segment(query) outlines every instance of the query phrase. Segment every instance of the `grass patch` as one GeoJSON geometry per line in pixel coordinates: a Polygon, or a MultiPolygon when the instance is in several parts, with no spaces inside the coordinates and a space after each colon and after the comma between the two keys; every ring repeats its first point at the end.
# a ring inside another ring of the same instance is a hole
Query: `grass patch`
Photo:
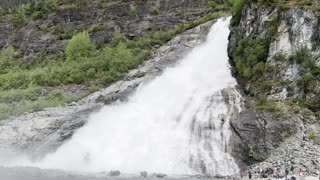
{"type": "Polygon", "coordinates": [[[256,99],[257,105],[257,110],[259,111],[263,111],[263,110],[273,113],[273,115],[277,115],[279,114],[281,110],[277,104],[277,103],[268,99],[267,96],[263,95],[258,95],[256,99]]]}
{"type": "Polygon", "coordinates": [[[309,135],[309,139],[315,141],[316,139],[316,135],[314,131],[310,131],[309,135]]]}

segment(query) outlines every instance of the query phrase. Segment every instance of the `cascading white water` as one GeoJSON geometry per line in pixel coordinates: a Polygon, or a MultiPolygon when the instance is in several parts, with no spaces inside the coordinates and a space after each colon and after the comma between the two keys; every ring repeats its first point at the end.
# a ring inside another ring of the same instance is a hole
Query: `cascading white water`
{"type": "Polygon", "coordinates": [[[237,95],[232,98],[224,98],[222,91],[227,88],[235,89],[236,81],[231,75],[228,62],[227,49],[229,31],[228,27],[230,18],[224,18],[218,20],[213,26],[205,43],[194,49],[173,68],[167,68],[162,75],[146,84],[140,85],[135,93],[124,103],[117,103],[104,107],[99,113],[92,115],[87,125],[78,130],[71,139],[60,147],[55,153],[48,155],[36,165],[45,168],[51,168],[90,172],[117,170],[127,173],[137,173],[141,171],[156,172],[171,174],[184,174],[203,173],[227,175],[235,174],[238,170],[236,165],[228,153],[227,145],[230,134],[228,119],[232,113],[239,110],[239,96],[237,95]]]}

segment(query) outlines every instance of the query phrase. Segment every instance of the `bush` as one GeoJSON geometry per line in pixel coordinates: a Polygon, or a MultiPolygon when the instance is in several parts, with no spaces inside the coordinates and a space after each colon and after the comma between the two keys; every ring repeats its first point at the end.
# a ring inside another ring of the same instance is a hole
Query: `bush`
{"type": "Polygon", "coordinates": [[[305,47],[303,48],[299,49],[301,50],[296,51],[293,57],[293,59],[296,63],[301,64],[305,61],[311,58],[311,54],[309,49],[305,47]]]}
{"type": "Polygon", "coordinates": [[[314,112],[316,112],[320,113],[320,93],[317,93],[313,96],[315,97],[309,98],[307,99],[305,103],[308,108],[314,112]]]}
{"type": "Polygon", "coordinates": [[[14,69],[20,65],[20,63],[17,56],[18,54],[12,46],[9,47],[0,51],[0,74],[5,74],[9,72],[10,70],[14,69]]]}
{"type": "Polygon", "coordinates": [[[159,8],[156,6],[152,6],[150,10],[150,13],[154,15],[158,15],[160,12],[159,8]]]}
{"type": "Polygon", "coordinates": [[[129,14],[132,15],[136,14],[137,12],[137,10],[134,4],[130,4],[129,9],[129,14]]]}
{"type": "Polygon", "coordinates": [[[310,131],[309,136],[310,141],[311,140],[315,140],[316,139],[316,135],[314,131],[310,131]]]}
{"type": "Polygon", "coordinates": [[[274,60],[279,62],[283,62],[287,60],[287,56],[283,53],[281,52],[277,52],[279,53],[276,53],[273,57],[274,60]]]}
{"type": "Polygon", "coordinates": [[[280,109],[276,103],[268,99],[267,96],[263,95],[258,95],[256,100],[257,104],[257,110],[260,111],[266,110],[267,111],[271,112],[275,115],[279,113],[280,111],[280,109]]]}
{"type": "Polygon", "coordinates": [[[215,8],[219,5],[218,4],[215,0],[208,0],[208,3],[209,7],[214,8],[215,8]]]}
{"type": "Polygon", "coordinates": [[[26,9],[27,6],[23,5],[21,7],[15,10],[11,17],[11,21],[14,26],[18,28],[19,28],[27,24],[26,9]]]}
{"type": "Polygon", "coordinates": [[[317,84],[317,80],[316,77],[314,77],[311,73],[307,73],[305,74],[301,77],[298,79],[297,84],[301,89],[302,87],[302,89],[305,94],[309,93],[313,91],[317,84]]]}
{"type": "Polygon", "coordinates": [[[90,39],[89,35],[87,31],[83,31],[73,36],[65,50],[66,56],[67,61],[76,61],[84,57],[89,57],[92,52],[93,50],[94,52],[94,47],[90,40],[90,39]]]}
{"type": "Polygon", "coordinates": [[[241,17],[242,10],[246,2],[246,0],[235,0],[233,6],[233,11],[234,15],[232,24],[235,25],[239,24],[241,17]]]}
{"type": "Polygon", "coordinates": [[[236,69],[239,75],[245,80],[249,80],[258,76],[260,76],[264,73],[265,69],[265,62],[267,58],[268,52],[268,47],[266,41],[262,39],[254,39],[254,40],[248,37],[245,37],[239,41],[237,46],[233,54],[234,60],[235,58],[236,69]]]}

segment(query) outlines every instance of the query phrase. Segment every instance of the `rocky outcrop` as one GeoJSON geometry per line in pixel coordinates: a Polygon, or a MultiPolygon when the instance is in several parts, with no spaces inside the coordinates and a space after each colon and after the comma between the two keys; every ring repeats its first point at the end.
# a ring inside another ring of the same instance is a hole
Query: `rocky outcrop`
{"type": "Polygon", "coordinates": [[[270,112],[257,112],[250,108],[243,111],[236,118],[232,119],[231,123],[231,127],[233,131],[233,135],[230,139],[233,147],[232,155],[237,159],[240,166],[244,166],[250,164],[260,162],[268,158],[271,153],[288,137],[293,134],[297,132],[297,124],[301,121],[293,115],[288,114],[283,117],[279,118],[274,118],[270,112]],[[292,119],[289,121],[287,121],[288,118],[292,119]]]}
{"type": "Polygon", "coordinates": [[[27,25],[17,28],[11,21],[10,15],[2,16],[0,22],[0,49],[7,47],[11,45],[19,49],[23,52],[26,61],[30,60],[32,55],[39,52],[44,53],[52,53],[63,52],[69,40],[77,32],[85,30],[89,31],[92,41],[98,46],[106,44],[110,42],[115,31],[119,31],[124,34],[127,38],[133,38],[137,36],[141,36],[144,32],[152,30],[166,30],[170,28],[174,28],[177,24],[191,21],[196,19],[203,15],[207,8],[207,0],[202,0],[195,2],[192,0],[166,1],[168,0],[136,1],[117,0],[112,2],[106,1],[91,1],[85,5],[77,5],[73,6],[63,5],[59,6],[57,10],[45,13],[42,18],[35,19],[30,16],[26,17],[27,25]]]}
{"type": "Polygon", "coordinates": [[[47,153],[54,150],[73,135],[74,132],[85,124],[89,118],[91,114],[97,111],[105,104],[116,103],[120,103],[126,99],[141,83],[147,83],[148,81],[161,74],[162,70],[167,67],[173,65],[190,51],[190,49],[198,45],[205,40],[210,28],[214,21],[212,21],[189,30],[174,38],[166,44],[155,50],[150,60],[146,61],[136,69],[129,72],[123,80],[119,81],[104,89],[102,89],[77,102],[67,104],[63,107],[47,108],[42,111],[30,113],[26,113],[10,119],[0,121],[0,151],[8,149],[18,152],[22,151],[34,157],[38,158],[47,153]]]}
{"type": "MultiPolygon", "coordinates": [[[[298,151],[297,156],[303,154],[303,148],[298,148],[293,150],[292,146],[297,148],[302,143],[302,137],[295,141],[290,145],[286,144],[286,139],[292,136],[295,137],[301,122],[307,127],[318,127],[313,124],[318,122],[315,113],[304,107],[298,106],[297,99],[304,99],[306,102],[305,96],[317,97],[316,89],[319,89],[319,80],[314,87],[315,91],[311,91],[307,93],[299,84],[303,76],[312,70],[305,67],[302,63],[295,60],[297,52],[306,49],[316,64],[315,68],[319,68],[319,17],[316,12],[309,10],[303,10],[296,6],[286,10],[276,7],[260,6],[255,3],[249,3],[244,6],[242,12],[241,19],[238,25],[231,27],[230,42],[228,51],[233,67],[233,74],[239,81],[246,104],[246,108],[238,117],[231,121],[231,125],[233,132],[232,144],[233,148],[233,155],[238,158],[240,166],[250,165],[271,158],[267,167],[279,167],[273,163],[278,161],[287,162],[287,155],[275,153],[277,148],[288,145],[292,149],[288,150],[281,149],[280,152],[289,152],[298,151]],[[267,48],[268,55],[264,62],[267,68],[261,76],[255,79],[245,80],[240,78],[235,65],[236,60],[233,53],[237,47],[240,40],[248,36],[251,40],[264,39],[267,44],[267,48]],[[271,113],[267,110],[261,111],[257,111],[257,94],[264,95],[276,106],[278,106],[280,112],[276,113],[271,113]],[[258,84],[253,81],[265,81],[266,88],[262,91],[258,84]]],[[[302,156],[309,162],[315,156],[302,156]]],[[[316,135],[315,139],[319,139],[319,129],[315,128],[316,135]]],[[[305,136],[309,135],[312,130],[307,130],[305,136]]],[[[307,61],[307,54],[301,59],[307,61]]],[[[314,145],[315,149],[319,149],[318,145],[314,145]]]]}

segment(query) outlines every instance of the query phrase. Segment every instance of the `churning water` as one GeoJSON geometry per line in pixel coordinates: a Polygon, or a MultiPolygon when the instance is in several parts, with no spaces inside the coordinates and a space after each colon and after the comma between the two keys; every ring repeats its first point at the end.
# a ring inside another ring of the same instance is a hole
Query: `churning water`
{"type": "Polygon", "coordinates": [[[228,152],[228,141],[230,136],[229,119],[233,113],[240,110],[240,98],[234,89],[237,81],[231,76],[227,54],[227,48],[229,31],[228,27],[230,18],[224,18],[218,20],[213,26],[205,43],[194,49],[183,58],[175,67],[166,69],[162,75],[147,83],[139,86],[136,92],[125,102],[106,106],[98,113],[91,116],[87,124],[76,132],[71,139],[61,146],[55,153],[49,154],[36,166],[43,168],[51,168],[75,171],[94,172],[116,170],[127,173],[137,173],[141,171],[166,173],[171,174],[189,174],[200,173],[228,175],[237,173],[238,169],[234,161],[228,152]]]}

